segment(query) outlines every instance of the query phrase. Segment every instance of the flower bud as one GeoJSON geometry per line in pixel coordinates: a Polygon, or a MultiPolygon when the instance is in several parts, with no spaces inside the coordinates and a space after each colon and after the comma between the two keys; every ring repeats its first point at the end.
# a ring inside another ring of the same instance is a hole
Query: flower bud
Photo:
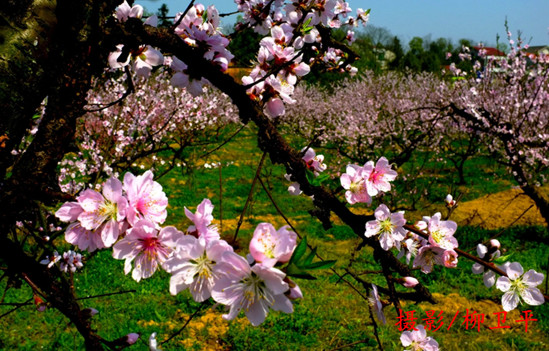
{"type": "Polygon", "coordinates": [[[290,300],[294,300],[298,299],[303,298],[303,295],[298,285],[292,280],[288,277],[285,277],[284,280],[288,285],[289,286],[289,290],[285,292],[285,294],[290,300]]]}
{"type": "Polygon", "coordinates": [[[488,251],[487,247],[482,244],[478,244],[477,247],[477,253],[479,257],[479,258],[483,259],[488,252],[488,251]]]}
{"type": "Polygon", "coordinates": [[[90,318],[95,315],[98,314],[98,310],[97,310],[93,308],[85,308],[82,312],[85,316],[85,317],[89,319],[90,318]]]}
{"type": "Polygon", "coordinates": [[[47,304],[45,302],[41,297],[36,294],[34,294],[34,303],[36,307],[37,311],[42,312],[47,308],[47,304]]]}
{"type": "Polygon", "coordinates": [[[501,245],[499,241],[496,239],[491,239],[489,242],[489,244],[491,247],[497,249],[495,250],[500,249],[501,245]]]}
{"type": "Polygon", "coordinates": [[[158,344],[156,338],[157,333],[155,332],[154,332],[150,335],[149,340],[149,350],[152,351],[162,351],[160,350],[162,349],[158,348],[158,344]]]}
{"type": "Polygon", "coordinates": [[[140,335],[137,333],[130,333],[126,335],[126,341],[128,345],[132,345],[139,339],[140,335]]]}
{"type": "Polygon", "coordinates": [[[419,282],[416,278],[412,277],[406,277],[398,279],[398,282],[407,288],[412,288],[416,286],[419,282]]]}
{"type": "Polygon", "coordinates": [[[448,194],[445,199],[446,205],[448,208],[452,208],[456,206],[456,202],[451,194],[448,194]]]}

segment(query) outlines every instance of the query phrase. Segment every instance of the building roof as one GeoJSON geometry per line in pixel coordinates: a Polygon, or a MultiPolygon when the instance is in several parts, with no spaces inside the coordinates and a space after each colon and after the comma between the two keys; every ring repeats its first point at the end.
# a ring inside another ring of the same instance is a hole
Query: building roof
{"type": "Polygon", "coordinates": [[[486,47],[476,46],[473,48],[477,51],[480,51],[481,49],[485,51],[485,55],[488,56],[506,56],[506,54],[496,48],[490,47],[486,47]]]}

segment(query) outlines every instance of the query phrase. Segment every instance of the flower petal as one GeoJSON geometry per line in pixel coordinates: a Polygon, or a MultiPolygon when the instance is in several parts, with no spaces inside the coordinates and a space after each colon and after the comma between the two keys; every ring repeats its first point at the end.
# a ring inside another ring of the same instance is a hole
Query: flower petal
{"type": "Polygon", "coordinates": [[[511,287],[511,282],[509,278],[507,277],[502,276],[497,279],[496,286],[498,289],[504,292],[507,292],[511,287]]]}
{"type": "Polygon", "coordinates": [[[484,272],[484,266],[478,263],[474,263],[472,267],[472,272],[475,274],[480,274],[484,272]]]}
{"type": "Polygon", "coordinates": [[[484,274],[483,279],[485,286],[489,288],[493,286],[495,284],[496,280],[495,278],[496,276],[495,272],[491,271],[489,271],[484,274]]]}
{"type": "Polygon", "coordinates": [[[525,302],[529,305],[531,305],[535,306],[543,304],[545,300],[543,295],[539,289],[535,288],[526,288],[520,291],[520,295],[525,302]]]}
{"type": "Polygon", "coordinates": [[[541,273],[539,273],[534,270],[530,270],[526,272],[522,278],[522,281],[527,285],[532,288],[537,286],[538,285],[542,284],[542,283],[544,279],[544,275],[541,273]]]}
{"type": "Polygon", "coordinates": [[[508,265],[506,272],[510,280],[515,280],[521,276],[524,272],[523,267],[518,262],[514,262],[508,265]]]}
{"type": "Polygon", "coordinates": [[[519,301],[519,296],[516,291],[512,290],[507,292],[502,296],[502,303],[503,309],[507,312],[508,312],[515,309],[518,305],[519,301]]]}

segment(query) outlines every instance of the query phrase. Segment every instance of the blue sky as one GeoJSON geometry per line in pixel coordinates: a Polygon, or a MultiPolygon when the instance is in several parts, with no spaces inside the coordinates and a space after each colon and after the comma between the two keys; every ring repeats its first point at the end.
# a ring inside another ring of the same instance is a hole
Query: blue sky
{"type": "MultiPolygon", "coordinates": [[[[398,35],[405,44],[415,36],[423,37],[430,34],[433,40],[440,37],[451,39],[455,42],[462,38],[472,39],[474,43],[481,41],[489,45],[496,43],[496,33],[505,41],[505,31],[504,24],[506,17],[515,40],[518,30],[522,31],[524,40],[532,45],[549,45],[549,0],[432,0],[347,0],[353,9],[361,7],[365,9],[371,8],[370,23],[376,26],[388,28],[392,34],[398,35]]],[[[172,15],[185,9],[189,1],[185,0],[135,0],[135,3],[141,4],[151,12],[156,12],[162,3],[166,3],[172,15]]],[[[204,0],[200,2],[206,5],[214,4],[222,14],[237,10],[233,0],[204,0]]],[[[234,22],[234,16],[223,22],[230,23],[234,22]]]]}

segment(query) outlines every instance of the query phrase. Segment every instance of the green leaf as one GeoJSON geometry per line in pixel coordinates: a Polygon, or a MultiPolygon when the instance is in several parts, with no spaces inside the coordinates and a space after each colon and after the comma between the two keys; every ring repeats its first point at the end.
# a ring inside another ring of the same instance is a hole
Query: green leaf
{"type": "Polygon", "coordinates": [[[304,270],[298,267],[297,265],[293,264],[289,264],[286,268],[286,272],[287,276],[304,279],[315,280],[313,279],[317,279],[311,275],[304,270]]]}
{"type": "Polygon", "coordinates": [[[300,261],[301,257],[305,254],[307,246],[306,237],[303,237],[303,238],[297,246],[291,258],[290,257],[289,265],[293,264],[292,263],[300,261]]]}
{"type": "Polygon", "coordinates": [[[329,179],[330,179],[330,175],[326,173],[323,173],[316,177],[315,180],[318,184],[319,185],[325,181],[329,179]]]}
{"type": "Polygon", "coordinates": [[[321,261],[315,262],[305,266],[303,266],[304,269],[309,270],[327,269],[332,267],[336,262],[335,260],[330,260],[328,261],[321,261]]]}
{"type": "Polygon", "coordinates": [[[315,27],[310,25],[312,18],[313,17],[309,18],[303,23],[302,29],[302,33],[307,34],[315,27]]]}
{"type": "Polygon", "coordinates": [[[301,268],[294,264],[289,264],[286,268],[286,274],[289,276],[304,279],[311,279],[309,280],[316,279],[316,278],[311,275],[301,268]]]}
{"type": "Polygon", "coordinates": [[[307,169],[306,172],[306,176],[307,180],[310,184],[314,185],[315,179],[316,177],[313,172],[307,169]]]}
{"type": "Polygon", "coordinates": [[[319,186],[325,181],[329,179],[330,179],[330,175],[326,173],[322,173],[317,176],[311,171],[310,170],[306,170],[306,177],[308,181],[311,185],[318,186],[319,186]]]}
{"type": "Polygon", "coordinates": [[[510,254],[503,256],[501,256],[493,260],[494,263],[497,264],[502,264],[509,260],[513,253],[510,253],[510,254]]]}
{"type": "Polygon", "coordinates": [[[331,268],[335,264],[335,260],[313,262],[315,255],[316,257],[317,248],[312,248],[310,252],[305,255],[307,248],[307,243],[305,236],[298,245],[284,270],[288,276],[304,279],[317,279],[307,272],[310,270],[314,270],[331,268]]]}
{"type": "Polygon", "coordinates": [[[307,265],[312,263],[312,261],[314,258],[316,254],[317,249],[316,247],[311,250],[311,251],[303,260],[303,264],[307,265]]]}

